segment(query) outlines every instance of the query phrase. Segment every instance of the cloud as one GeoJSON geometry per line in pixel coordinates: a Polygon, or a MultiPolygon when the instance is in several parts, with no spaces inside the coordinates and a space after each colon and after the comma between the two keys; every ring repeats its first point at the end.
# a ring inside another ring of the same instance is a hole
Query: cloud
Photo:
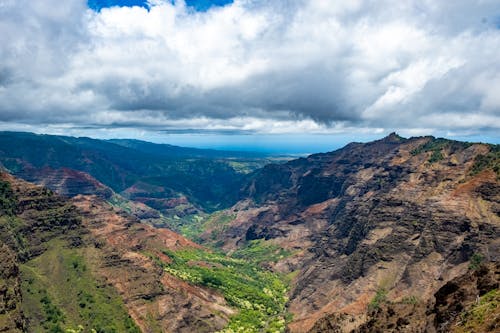
{"type": "Polygon", "coordinates": [[[205,12],[196,12],[182,1],[150,1],[150,7],[111,7],[96,12],[88,8],[85,1],[56,1],[0,0],[0,121],[4,123],[83,128],[134,128],[175,131],[191,130],[218,131],[238,131],[256,133],[365,131],[371,128],[374,134],[384,128],[435,132],[500,133],[500,61],[499,56],[498,1],[352,1],[345,2],[293,0],[239,0],[223,7],[213,7],[205,12]]]}

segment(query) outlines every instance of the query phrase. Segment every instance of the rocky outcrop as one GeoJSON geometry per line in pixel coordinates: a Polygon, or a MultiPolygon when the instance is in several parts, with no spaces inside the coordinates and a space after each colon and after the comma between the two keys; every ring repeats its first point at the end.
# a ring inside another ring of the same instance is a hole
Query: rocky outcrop
{"type": "MultiPolygon", "coordinates": [[[[494,165],[478,166],[477,161],[490,154],[497,147],[481,144],[471,144],[426,137],[406,139],[393,134],[384,139],[364,144],[353,143],[340,150],[330,153],[313,155],[281,165],[269,166],[258,172],[241,193],[245,199],[233,207],[231,213],[238,215],[221,234],[204,233],[206,241],[215,238],[230,253],[254,239],[264,239],[289,251],[293,255],[270,265],[273,269],[287,273],[296,272],[289,307],[295,318],[288,328],[293,332],[305,332],[313,328],[316,322],[326,315],[334,314],[335,322],[348,320],[353,330],[365,321],[369,304],[383,290],[387,299],[395,302],[414,297],[424,304],[434,298],[434,293],[449,281],[467,271],[469,259],[475,254],[481,254],[488,261],[498,261],[500,254],[499,178],[494,165]]],[[[416,309],[406,306],[403,312],[414,313],[416,309]]]]}
{"type": "Polygon", "coordinates": [[[0,241],[0,332],[24,332],[26,327],[25,320],[21,307],[22,301],[19,270],[15,253],[6,245],[0,241]]]}
{"type": "Polygon", "coordinates": [[[435,300],[428,307],[428,316],[429,326],[434,327],[437,332],[464,331],[473,327],[468,327],[475,319],[479,325],[472,330],[479,331],[480,326],[482,332],[494,332],[500,330],[500,307],[498,295],[498,289],[500,285],[500,262],[492,264],[484,264],[475,266],[465,274],[454,279],[448,282],[436,292],[434,296],[435,300]],[[469,311],[482,302],[492,313],[480,313],[478,318],[470,318],[469,311]],[[490,300],[482,300],[480,299],[490,292],[496,292],[494,298],[490,300]]]}
{"type": "Polygon", "coordinates": [[[80,194],[87,195],[96,195],[104,199],[108,199],[112,196],[113,192],[112,190],[88,174],[83,172],[67,168],[54,169],[47,167],[41,169],[27,168],[23,170],[21,176],[28,181],[45,187],[50,189],[65,197],[72,197],[80,194]]]}
{"type": "Polygon", "coordinates": [[[72,200],[83,217],[83,223],[92,234],[100,251],[95,274],[102,276],[118,290],[131,315],[145,333],[156,329],[162,332],[213,332],[224,328],[234,310],[228,307],[223,296],[210,289],[191,285],[166,273],[154,260],[162,260],[166,262],[170,260],[162,251],[167,250],[178,250],[188,248],[201,248],[200,246],[167,229],[158,229],[144,224],[132,217],[111,207],[95,196],[78,196],[72,200]]]}
{"type": "MultiPolygon", "coordinates": [[[[0,181],[9,189],[10,193],[4,194],[3,201],[8,200],[7,205],[12,205],[2,216],[2,223],[0,223],[0,240],[14,252],[19,261],[24,262],[44,252],[48,241],[56,237],[78,238],[86,233],[81,228],[80,220],[75,208],[64,199],[45,188],[22,181],[4,173],[0,173],[0,181]]],[[[75,244],[82,241],[74,239],[75,244]]]]}
{"type": "Polygon", "coordinates": [[[500,304],[498,304],[498,289],[500,281],[500,263],[490,263],[471,268],[464,274],[449,281],[436,292],[431,300],[426,303],[413,298],[407,298],[394,303],[384,299],[367,313],[365,322],[358,326],[354,325],[356,318],[345,314],[334,314],[326,316],[316,322],[310,332],[345,332],[350,330],[354,333],[391,333],[404,332],[413,333],[417,332],[428,333],[437,332],[441,333],[450,332],[497,332],[500,328],[500,304]],[[479,311],[474,311],[476,307],[480,307],[479,311]]]}
{"type": "Polygon", "coordinates": [[[76,209],[47,189],[35,186],[19,180],[5,173],[0,173],[0,200],[2,204],[0,212],[0,332],[24,332],[29,331],[28,319],[23,312],[24,304],[23,291],[21,285],[21,277],[20,265],[40,255],[46,250],[47,242],[57,237],[61,237],[77,244],[81,243],[80,235],[85,233],[72,233],[68,231],[77,231],[80,221],[75,213],[76,209]]]}
{"type": "MultiPolygon", "coordinates": [[[[91,273],[85,286],[94,286],[110,300],[116,292],[119,297],[105,315],[112,315],[115,310],[118,317],[109,317],[110,322],[124,317],[122,303],[131,317],[143,332],[214,332],[225,327],[234,310],[227,306],[224,297],[212,289],[192,285],[166,273],[158,261],[169,262],[170,258],[164,254],[165,250],[178,250],[188,248],[200,248],[200,246],[167,229],[158,229],[142,223],[136,218],[110,205],[97,196],[77,196],[70,201],[45,188],[31,184],[4,173],[0,175],[0,199],[1,205],[0,228],[0,332],[22,332],[53,329],[57,331],[65,327],[76,327],[83,320],[78,311],[86,311],[86,303],[79,300],[74,289],[66,293],[48,279],[52,277],[68,279],[74,274],[83,274],[79,267],[91,273]],[[38,261],[41,257],[50,262],[50,267],[38,261]],[[53,253],[56,257],[47,257],[46,253],[53,253]],[[63,303],[67,308],[57,309],[63,303]],[[65,318],[62,325],[58,318],[65,318]],[[30,300],[27,305],[24,295],[30,300]],[[53,313],[62,313],[54,318],[53,313]]],[[[90,290],[84,290],[90,303],[97,296],[89,294],[90,290]]],[[[128,323],[129,331],[134,333],[133,324],[128,323]]],[[[84,322],[86,330],[92,328],[88,322],[84,322]]]]}

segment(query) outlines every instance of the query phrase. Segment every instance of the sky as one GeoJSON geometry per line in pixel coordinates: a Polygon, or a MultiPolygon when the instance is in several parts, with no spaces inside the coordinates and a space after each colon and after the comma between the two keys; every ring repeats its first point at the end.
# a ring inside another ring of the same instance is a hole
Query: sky
{"type": "Polygon", "coordinates": [[[0,129],[104,138],[126,137],[198,147],[292,152],[299,153],[330,150],[350,141],[368,141],[395,131],[404,136],[431,135],[471,141],[500,142],[500,0],[378,0],[333,1],[329,0],[98,0],[0,0],[0,129]]]}

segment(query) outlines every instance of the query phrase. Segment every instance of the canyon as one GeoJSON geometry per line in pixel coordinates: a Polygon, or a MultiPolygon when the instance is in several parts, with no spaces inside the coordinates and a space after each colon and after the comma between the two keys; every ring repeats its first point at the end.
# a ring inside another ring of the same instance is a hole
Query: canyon
{"type": "Polygon", "coordinates": [[[239,328],[249,332],[434,332],[497,331],[500,327],[499,307],[500,203],[500,146],[427,137],[403,138],[394,133],[382,139],[367,143],[352,143],[339,150],[276,163],[267,157],[187,150],[133,141],[107,141],[3,132],[0,136],[1,189],[0,224],[1,232],[0,331],[24,332],[75,329],[81,324],[85,331],[99,328],[98,332],[237,332],[239,328]]]}

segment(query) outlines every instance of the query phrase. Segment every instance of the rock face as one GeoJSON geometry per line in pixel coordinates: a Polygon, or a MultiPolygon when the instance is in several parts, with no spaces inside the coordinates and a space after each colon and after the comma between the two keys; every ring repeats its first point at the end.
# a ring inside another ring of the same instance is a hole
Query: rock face
{"type": "Polygon", "coordinates": [[[209,289],[191,285],[164,272],[147,253],[167,262],[170,260],[161,250],[174,250],[202,247],[167,229],[156,229],[112,208],[97,197],[79,196],[74,198],[73,202],[83,216],[82,223],[91,233],[100,251],[96,271],[117,289],[132,317],[144,332],[156,331],[161,332],[213,332],[224,328],[228,321],[228,317],[235,312],[228,307],[223,296],[209,289]]]}
{"type": "Polygon", "coordinates": [[[4,173],[0,173],[0,332],[63,331],[67,328],[75,328],[82,323],[87,331],[95,327],[98,331],[142,332],[213,332],[226,327],[229,315],[234,313],[220,294],[208,288],[193,286],[166,273],[155,259],[167,262],[171,259],[161,251],[201,247],[168,229],[157,229],[141,223],[138,219],[112,207],[97,196],[78,196],[69,201],[45,188],[22,181],[4,173]],[[105,298],[110,304],[104,307],[96,303],[105,298]]]}
{"type": "Polygon", "coordinates": [[[237,217],[218,235],[207,233],[202,236],[208,241],[215,237],[228,253],[255,239],[264,239],[289,251],[294,254],[271,265],[273,269],[287,273],[296,272],[289,307],[295,318],[288,328],[293,332],[308,332],[324,316],[336,316],[341,331],[351,331],[365,323],[368,306],[381,294],[385,299],[396,302],[407,298],[418,304],[426,304],[444,284],[467,271],[470,258],[475,254],[480,255],[487,261],[498,261],[500,254],[500,189],[498,169],[498,147],[479,144],[470,144],[427,137],[405,139],[393,134],[383,139],[365,144],[352,143],[340,150],[330,153],[313,155],[281,165],[269,165],[258,172],[242,192],[243,200],[232,208],[237,217]]]}
{"type": "Polygon", "coordinates": [[[53,238],[66,235],[68,231],[75,228],[79,221],[75,213],[75,208],[70,207],[61,199],[48,190],[18,180],[4,173],[0,173],[0,323],[0,332],[25,332],[30,331],[29,320],[25,315],[20,266],[29,260],[38,256],[46,250],[46,241],[53,238]]]}
{"type": "Polygon", "coordinates": [[[21,308],[22,298],[21,293],[19,271],[15,253],[6,245],[2,242],[0,242],[0,332],[23,332],[25,329],[25,320],[21,308]]]}
{"type": "Polygon", "coordinates": [[[481,265],[463,275],[456,278],[448,282],[435,293],[435,301],[429,304],[427,314],[432,327],[436,328],[438,332],[457,332],[470,330],[474,331],[493,332],[500,330],[500,306],[498,305],[499,297],[498,289],[500,285],[500,263],[496,263],[487,265],[481,265]],[[480,313],[478,318],[472,318],[470,310],[479,305],[485,305],[487,313],[480,313]],[[471,324],[479,326],[474,327],[470,327],[471,324]]]}
{"type": "MultiPolygon", "coordinates": [[[[383,302],[375,309],[368,312],[366,322],[353,331],[358,333],[385,332],[389,333],[406,332],[438,332],[442,333],[451,332],[497,332],[500,328],[500,307],[498,303],[500,297],[498,291],[500,279],[500,263],[496,263],[480,265],[455,278],[448,282],[435,293],[433,298],[426,305],[413,299],[407,299],[402,302],[383,302]]],[[[317,322],[310,332],[342,332],[340,324],[346,321],[346,314],[343,318],[338,315],[328,315],[317,322]]]]}
{"type": "Polygon", "coordinates": [[[22,174],[23,178],[30,182],[46,187],[65,197],[72,197],[80,194],[89,195],[96,195],[107,200],[112,196],[113,192],[112,190],[88,174],[84,172],[66,168],[54,169],[47,167],[44,168],[39,170],[30,168],[25,169],[22,174]]]}

